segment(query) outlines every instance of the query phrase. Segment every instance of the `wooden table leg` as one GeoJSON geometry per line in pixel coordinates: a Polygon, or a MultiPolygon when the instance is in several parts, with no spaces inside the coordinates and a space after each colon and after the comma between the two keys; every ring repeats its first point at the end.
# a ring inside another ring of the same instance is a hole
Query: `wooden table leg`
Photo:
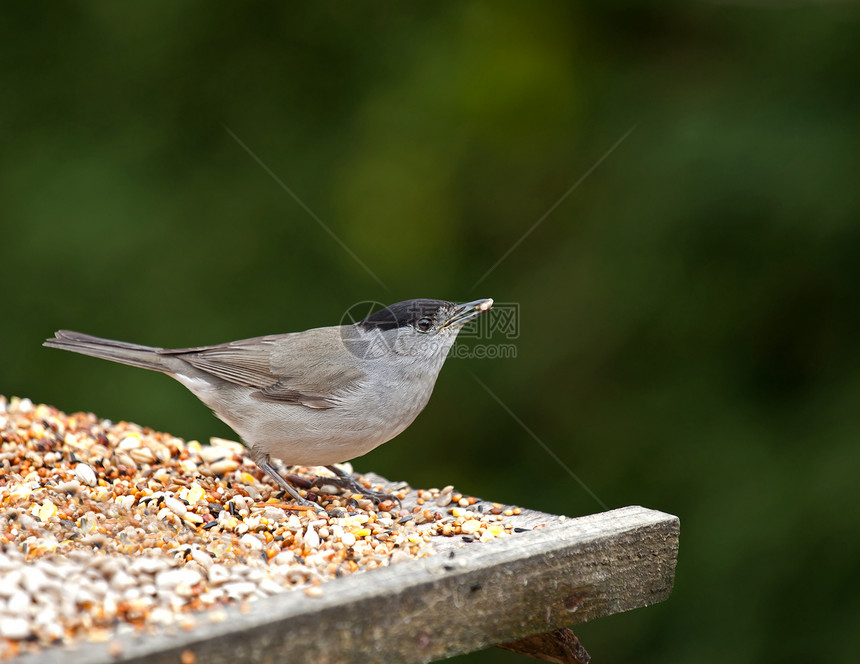
{"type": "Polygon", "coordinates": [[[504,644],[499,644],[499,647],[545,661],[552,662],[556,664],[589,664],[590,656],[570,628],[562,628],[530,636],[520,640],[504,644]]]}

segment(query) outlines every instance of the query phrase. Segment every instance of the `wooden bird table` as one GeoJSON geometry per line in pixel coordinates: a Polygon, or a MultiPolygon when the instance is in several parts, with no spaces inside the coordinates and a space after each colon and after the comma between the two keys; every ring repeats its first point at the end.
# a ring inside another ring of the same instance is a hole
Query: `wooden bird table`
{"type": "Polygon", "coordinates": [[[86,643],[51,649],[15,660],[28,663],[97,664],[171,664],[196,662],[209,664],[344,663],[430,662],[496,645],[551,662],[586,663],[589,656],[569,629],[572,625],[660,602],[668,598],[673,586],[679,538],[679,518],[636,505],[576,518],[567,518],[526,510],[512,518],[521,532],[489,542],[464,543],[462,538],[437,537],[437,554],[326,581],[317,597],[292,591],[226,610],[226,619],[216,623],[203,623],[188,632],[178,627],[173,633],[120,636],[110,643],[86,643]]]}

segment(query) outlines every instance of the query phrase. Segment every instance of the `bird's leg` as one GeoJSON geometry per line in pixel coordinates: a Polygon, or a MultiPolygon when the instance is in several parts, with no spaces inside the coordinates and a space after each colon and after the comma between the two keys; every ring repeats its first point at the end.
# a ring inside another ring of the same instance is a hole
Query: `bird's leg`
{"type": "Polygon", "coordinates": [[[267,454],[262,462],[258,464],[263,471],[267,474],[285,491],[289,494],[298,505],[305,507],[310,507],[316,510],[320,510],[324,512],[325,510],[321,505],[307,500],[300,495],[300,494],[287,480],[283,478],[274,466],[270,462],[267,454]]]}
{"type": "Polygon", "coordinates": [[[377,504],[384,501],[391,500],[401,506],[401,501],[397,496],[385,492],[368,489],[363,486],[351,475],[333,465],[326,466],[326,468],[336,475],[334,478],[328,477],[316,477],[313,484],[318,487],[328,485],[332,485],[351,490],[354,493],[363,495],[377,504]]]}

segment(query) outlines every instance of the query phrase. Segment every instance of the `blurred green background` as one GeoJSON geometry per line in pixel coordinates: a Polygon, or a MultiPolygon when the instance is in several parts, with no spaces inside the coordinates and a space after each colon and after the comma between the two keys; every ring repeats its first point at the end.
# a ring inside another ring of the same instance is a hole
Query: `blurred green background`
{"type": "MultiPolygon", "coordinates": [[[[475,381],[474,373],[610,507],[639,504],[680,515],[683,531],[675,592],[667,603],[578,627],[577,632],[596,660],[607,662],[856,661],[860,618],[860,521],[857,480],[860,463],[860,316],[860,8],[856,3],[780,2],[698,3],[563,2],[273,5],[190,2],[14,5],[0,14],[0,100],[1,393],[141,423],[189,438],[233,435],[180,385],[156,374],[41,348],[40,342],[60,327],[154,345],[189,346],[334,324],[353,303],[431,297],[464,301],[489,296],[521,306],[516,359],[451,359],[426,410],[408,432],[354,464],[420,486],[455,485],[466,493],[573,516],[602,509],[475,381]],[[378,284],[229,133],[233,133],[378,276],[378,284]],[[538,221],[605,155],[605,159],[535,228],[538,221]],[[473,285],[532,228],[532,232],[477,286],[473,285]]],[[[531,661],[492,649],[456,662],[531,661]]]]}

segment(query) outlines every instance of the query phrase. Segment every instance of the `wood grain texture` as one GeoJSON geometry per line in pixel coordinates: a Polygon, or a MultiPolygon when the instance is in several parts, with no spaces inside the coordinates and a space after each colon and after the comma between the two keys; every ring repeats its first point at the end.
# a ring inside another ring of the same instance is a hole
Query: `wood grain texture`
{"type": "Polygon", "coordinates": [[[113,657],[107,644],[83,644],[67,649],[48,650],[35,657],[22,657],[19,662],[175,664],[185,650],[193,651],[197,661],[209,664],[340,663],[427,662],[504,643],[666,600],[672,589],[678,548],[679,518],[642,507],[628,507],[565,521],[550,515],[539,515],[545,526],[487,543],[479,543],[325,582],[322,597],[311,598],[300,592],[288,592],[252,603],[246,612],[231,606],[223,623],[209,623],[203,615],[194,630],[165,634],[118,637],[112,645],[113,657]]]}

